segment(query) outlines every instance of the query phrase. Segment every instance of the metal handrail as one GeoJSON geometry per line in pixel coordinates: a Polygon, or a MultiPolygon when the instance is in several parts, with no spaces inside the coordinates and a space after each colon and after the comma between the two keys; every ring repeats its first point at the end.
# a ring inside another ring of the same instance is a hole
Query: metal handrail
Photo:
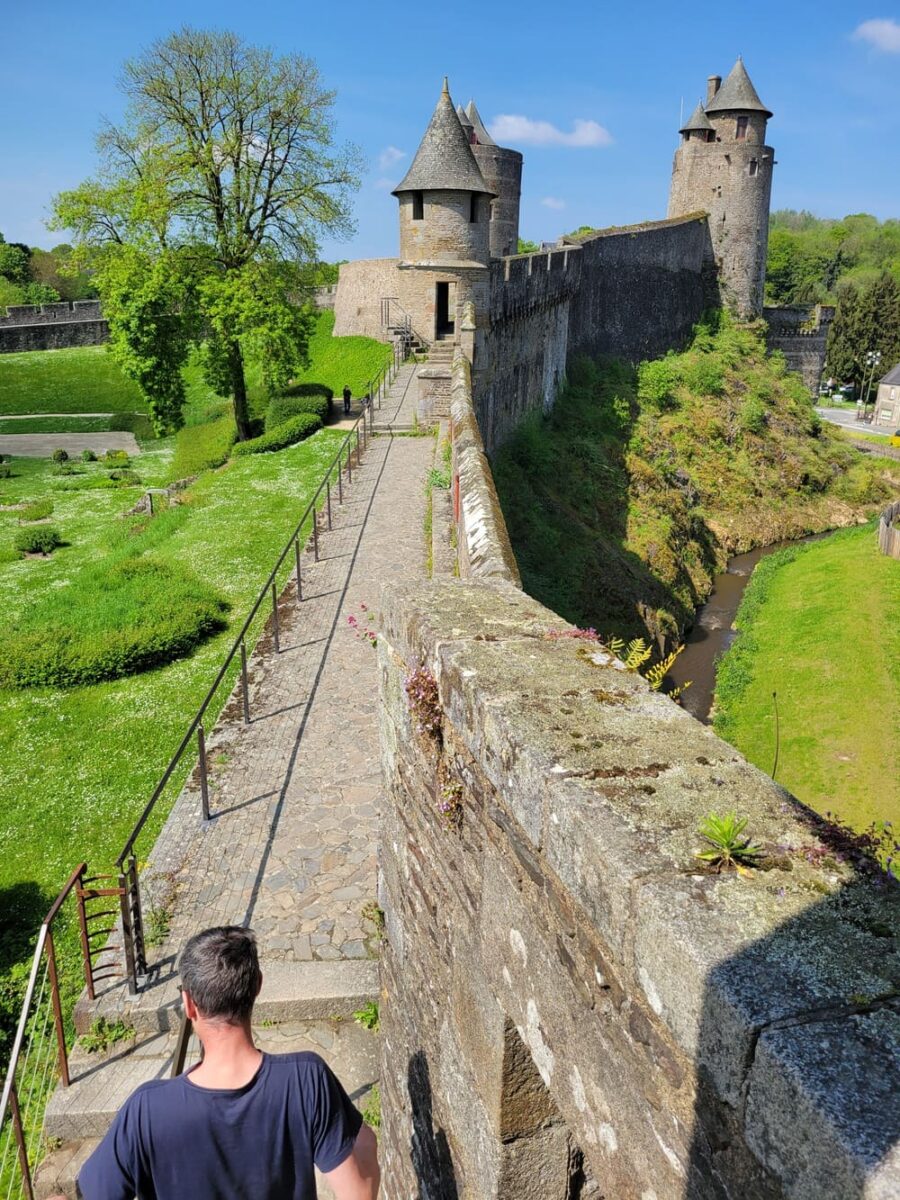
{"type": "Polygon", "coordinates": [[[87,863],[80,863],[70,876],[48,911],[40,927],[2,1091],[0,1095],[0,1130],[9,1111],[12,1119],[20,1170],[28,1195],[32,1194],[31,1166],[29,1162],[22,1115],[19,1105],[15,1080],[30,1018],[43,956],[47,954],[47,971],[50,984],[50,998],[57,1043],[57,1056],[61,1080],[64,1086],[69,1086],[68,1052],[66,1043],[52,926],[63,904],[83,879],[87,868],[87,863]]]}

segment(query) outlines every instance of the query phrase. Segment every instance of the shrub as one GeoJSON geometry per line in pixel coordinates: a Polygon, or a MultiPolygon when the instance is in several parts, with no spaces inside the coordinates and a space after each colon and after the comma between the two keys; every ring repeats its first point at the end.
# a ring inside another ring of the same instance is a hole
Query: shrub
{"type": "Polygon", "coordinates": [[[262,436],[234,444],[233,455],[246,455],[280,450],[306,439],[322,427],[322,422],[316,415],[309,413],[301,413],[262,436]]]}
{"type": "Polygon", "coordinates": [[[0,478],[7,479],[11,477],[12,473],[10,467],[6,465],[0,465],[0,478]]]}
{"type": "Polygon", "coordinates": [[[62,448],[57,448],[53,450],[51,457],[53,462],[59,464],[67,462],[69,460],[69,456],[66,450],[62,448]]]}
{"type": "Polygon", "coordinates": [[[20,512],[20,521],[25,522],[34,522],[43,520],[52,514],[54,507],[52,500],[48,499],[44,499],[28,503],[20,512]]]}
{"type": "Polygon", "coordinates": [[[52,592],[33,605],[10,633],[0,668],[0,686],[15,688],[38,686],[70,687],[102,682],[162,665],[191,652],[206,638],[225,627],[226,602],[185,568],[146,556],[124,558],[112,564],[94,564],[77,574],[63,596],[52,592]]]}
{"type": "Polygon", "coordinates": [[[132,469],[126,468],[124,469],[115,469],[109,472],[109,478],[114,481],[124,484],[133,485],[140,484],[141,480],[138,474],[132,469]]]}
{"type": "Polygon", "coordinates": [[[68,476],[80,473],[78,468],[72,463],[67,461],[57,463],[51,468],[52,474],[58,476],[68,476]]]}
{"type": "Polygon", "coordinates": [[[123,467],[128,466],[130,460],[127,452],[120,449],[108,449],[103,456],[103,464],[106,466],[123,467]]]}
{"type": "Polygon", "coordinates": [[[49,526],[36,526],[18,530],[14,540],[14,549],[21,553],[27,553],[49,555],[56,548],[62,544],[62,540],[57,530],[49,526]]]}
{"type": "Polygon", "coordinates": [[[156,435],[149,417],[142,413],[129,413],[114,413],[109,421],[109,427],[111,431],[120,431],[133,432],[139,440],[149,440],[154,439],[156,435]]]}
{"type": "Polygon", "coordinates": [[[687,387],[694,393],[701,396],[717,396],[723,393],[725,386],[725,374],[722,364],[714,354],[702,354],[689,357],[684,365],[684,381],[687,387]]]}
{"type": "Polygon", "coordinates": [[[271,431],[292,418],[302,413],[311,413],[319,417],[324,425],[329,411],[329,402],[325,396],[288,396],[276,397],[270,402],[265,419],[265,431],[271,431]]]}
{"type": "Polygon", "coordinates": [[[741,426],[745,431],[757,434],[763,433],[767,422],[766,404],[756,396],[750,395],[742,403],[739,417],[741,426]]]}
{"type": "Polygon", "coordinates": [[[92,449],[84,449],[81,456],[83,462],[93,462],[97,461],[97,455],[92,449]]]}
{"type": "Polygon", "coordinates": [[[663,410],[675,407],[677,402],[674,391],[679,382],[679,371],[673,356],[666,356],[665,358],[642,362],[638,369],[638,383],[637,394],[640,401],[658,410],[663,410]]]}
{"type": "Polygon", "coordinates": [[[226,462],[236,437],[234,417],[229,412],[205,424],[185,427],[177,433],[172,469],[173,478],[178,479],[196,475],[205,470],[216,468],[226,462]]]}
{"type": "Polygon", "coordinates": [[[328,385],[320,383],[299,383],[291,385],[284,390],[283,396],[297,398],[324,397],[328,403],[330,413],[333,400],[334,392],[328,385]]]}

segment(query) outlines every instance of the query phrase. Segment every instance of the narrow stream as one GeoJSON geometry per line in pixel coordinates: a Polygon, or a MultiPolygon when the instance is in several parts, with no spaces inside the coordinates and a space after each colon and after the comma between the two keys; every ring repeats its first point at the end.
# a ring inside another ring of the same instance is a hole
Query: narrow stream
{"type": "MultiPolygon", "coordinates": [[[[682,706],[692,715],[708,725],[715,689],[716,661],[731,645],[738,634],[732,626],[744,592],[754,568],[762,558],[775,551],[797,542],[783,541],[736,556],[729,560],[726,571],[714,578],[712,591],[706,603],[697,610],[694,626],[685,639],[685,648],[667,677],[677,686],[691,680],[691,686],[683,693],[682,706]]],[[[803,542],[817,540],[828,535],[824,533],[797,540],[803,542]]]]}

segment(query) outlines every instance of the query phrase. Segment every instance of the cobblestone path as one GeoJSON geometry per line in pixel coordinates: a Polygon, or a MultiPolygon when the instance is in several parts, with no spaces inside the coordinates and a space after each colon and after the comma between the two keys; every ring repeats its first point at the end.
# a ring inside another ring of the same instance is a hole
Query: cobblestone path
{"type": "Polygon", "coordinates": [[[187,936],[211,924],[248,923],[257,931],[263,961],[362,959],[372,953],[376,927],[364,912],[375,896],[375,854],[381,780],[376,712],[377,686],[376,653],[366,639],[355,635],[346,618],[356,616],[363,625],[385,579],[424,574],[424,480],[433,455],[433,438],[373,438],[341,506],[333,505],[334,529],[320,535],[321,561],[304,560],[302,603],[298,605],[292,585],[281,599],[281,653],[269,643],[251,662],[251,724],[245,727],[238,716],[222,721],[208,741],[211,822],[202,825],[197,785],[189,785],[181,795],[151,856],[147,890],[159,904],[163,891],[174,888],[171,927],[164,944],[149,954],[160,982],[171,982],[170,966],[187,936]]]}
{"type": "Polygon", "coordinates": [[[384,430],[389,428],[400,429],[412,429],[416,415],[418,391],[416,383],[418,367],[414,364],[403,364],[387,394],[383,397],[380,409],[376,408],[373,414],[375,428],[384,430]]]}

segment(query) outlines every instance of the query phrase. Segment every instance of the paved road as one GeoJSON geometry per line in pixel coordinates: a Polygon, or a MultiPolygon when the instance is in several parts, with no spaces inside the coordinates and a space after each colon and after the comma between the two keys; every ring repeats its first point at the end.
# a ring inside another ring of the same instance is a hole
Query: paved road
{"type": "Polygon", "coordinates": [[[886,426],[876,427],[856,420],[854,409],[825,408],[817,406],[816,411],[822,418],[845,429],[851,433],[866,434],[866,438],[854,439],[854,443],[861,452],[892,458],[900,461],[900,450],[889,446],[887,438],[894,431],[886,426]],[[883,435],[883,442],[868,441],[868,435],[883,435]]]}
{"type": "Polygon", "coordinates": [[[136,455],[140,452],[134,433],[117,431],[116,432],[19,434],[0,435],[0,454],[28,457],[49,458],[55,449],[62,448],[72,457],[79,457],[84,449],[89,449],[99,454],[109,449],[124,450],[130,455],[136,455]]]}

